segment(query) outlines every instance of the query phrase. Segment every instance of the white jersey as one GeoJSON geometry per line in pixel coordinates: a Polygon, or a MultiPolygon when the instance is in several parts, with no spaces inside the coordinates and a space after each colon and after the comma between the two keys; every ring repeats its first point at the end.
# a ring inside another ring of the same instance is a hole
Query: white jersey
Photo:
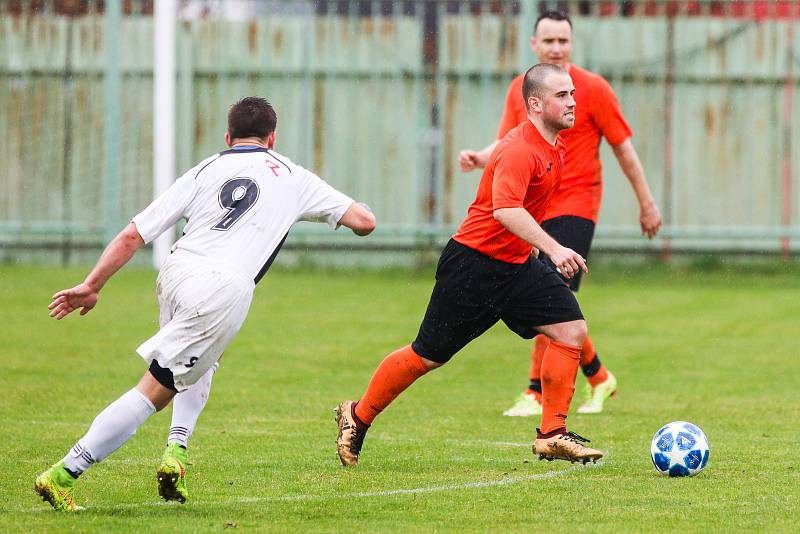
{"type": "Polygon", "coordinates": [[[133,219],[139,233],[147,244],[184,217],[187,221],[183,235],[173,246],[172,253],[196,257],[199,262],[223,264],[257,283],[272,263],[293,224],[299,220],[327,222],[333,229],[354,201],[328,184],[313,173],[291,162],[288,158],[264,148],[249,146],[224,151],[207,158],[178,179],[173,185],[133,219]]]}

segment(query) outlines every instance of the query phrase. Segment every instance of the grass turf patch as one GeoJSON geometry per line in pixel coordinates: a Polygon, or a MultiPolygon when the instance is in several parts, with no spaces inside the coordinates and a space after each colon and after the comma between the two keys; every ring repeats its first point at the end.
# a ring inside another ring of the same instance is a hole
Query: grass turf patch
{"type": "MultiPolygon", "coordinates": [[[[796,444],[794,422],[800,420],[796,342],[798,273],[788,270],[631,268],[601,266],[584,281],[579,297],[601,358],[620,380],[620,393],[601,415],[570,415],[569,426],[609,454],[601,466],[576,468],[565,462],[538,462],[529,450],[537,420],[499,416],[526,384],[531,344],[498,325],[463,350],[451,363],[416,382],[377,420],[366,439],[359,468],[342,469],[335,454],[334,407],[340,400],[359,396],[381,358],[416,335],[433,282],[430,274],[272,271],[258,287],[249,319],[227,351],[190,448],[189,504],[159,503],[154,476],[169,425],[169,408],[150,419],[127,445],[81,477],[75,497],[88,510],[67,516],[55,513],[31,491],[36,474],[62,457],[106,405],[135,384],[146,367],[133,349],[158,329],[153,271],[126,269],[107,285],[95,311],[56,322],[46,316],[50,295],[83,279],[84,269],[1,267],[0,286],[4,307],[0,329],[4,370],[0,377],[3,454],[0,458],[0,530],[183,532],[219,531],[228,528],[265,531],[528,531],[539,528],[592,532],[791,530],[796,526],[800,466],[790,453],[796,444]],[[660,478],[649,461],[649,439],[662,424],[672,420],[690,420],[704,429],[712,445],[709,466],[697,477],[685,480],[660,478]]],[[[574,407],[581,399],[584,379],[579,375],[574,407]]]]}

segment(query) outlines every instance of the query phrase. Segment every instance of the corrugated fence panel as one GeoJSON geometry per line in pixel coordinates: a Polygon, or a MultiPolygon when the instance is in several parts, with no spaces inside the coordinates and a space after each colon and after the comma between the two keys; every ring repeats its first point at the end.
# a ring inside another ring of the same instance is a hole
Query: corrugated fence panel
{"type": "MultiPolygon", "coordinates": [[[[64,200],[64,209],[69,212],[69,219],[84,227],[95,227],[100,231],[104,222],[104,156],[103,80],[98,77],[75,77],[60,81],[60,91],[51,93],[59,94],[64,97],[65,104],[69,111],[67,116],[69,135],[65,137],[63,145],[66,158],[63,178],[67,185],[67,194],[64,200]]],[[[141,146],[137,143],[131,148],[140,150],[141,146]]],[[[125,133],[125,124],[121,130],[125,133]]],[[[129,108],[124,104],[123,109],[129,108]]]]}
{"type": "Polygon", "coordinates": [[[68,49],[67,42],[69,29],[73,23],[65,17],[9,17],[3,16],[0,20],[0,25],[3,47],[0,54],[0,68],[7,72],[26,72],[51,69],[63,69],[68,49]]]}
{"type": "MultiPolygon", "coordinates": [[[[573,59],[576,64],[593,71],[609,76],[618,73],[636,74],[643,76],[661,76],[664,71],[667,25],[664,19],[656,18],[638,19],[575,17],[573,21],[574,41],[573,59]]],[[[535,63],[536,59],[530,51],[529,60],[535,63]]]]}
{"type": "MultiPolygon", "coordinates": [[[[290,11],[245,20],[187,19],[178,23],[178,172],[222,148],[228,107],[236,100],[250,94],[264,95],[274,103],[279,115],[277,149],[348,193],[371,204],[380,217],[386,243],[396,236],[446,236],[460,221],[473,198],[480,173],[463,174],[458,167],[458,151],[482,148],[494,139],[509,79],[537,60],[526,47],[530,25],[508,5],[479,12],[446,2],[431,10],[416,2],[414,11],[395,3],[389,12],[373,2],[369,17],[351,5],[346,14],[334,7],[322,15],[290,11]]],[[[575,63],[606,76],[612,84],[635,134],[633,139],[654,192],[670,222],[666,235],[701,237],[706,244],[720,243],[726,230],[749,236],[773,250],[786,230],[800,236],[800,68],[800,21],[697,16],[627,18],[574,16],[575,63]]],[[[104,72],[106,65],[103,16],[15,16],[3,11],[0,15],[0,123],[2,170],[0,185],[0,242],[59,235],[68,227],[70,240],[97,240],[104,225],[104,72]]],[[[143,15],[126,15],[115,37],[120,39],[122,76],[120,178],[123,220],[142,208],[152,196],[153,19],[143,15]]],[[[638,229],[638,204],[610,149],[603,143],[605,190],[599,237],[634,236],[638,229]]],[[[299,232],[312,235],[316,230],[303,227],[299,232]]],[[[800,239],[793,239],[794,250],[800,250],[800,239]]],[[[644,243],[637,238],[626,247],[644,243]]]]}
{"type": "Polygon", "coordinates": [[[675,194],[675,224],[691,226],[725,225],[740,226],[777,226],[780,222],[780,173],[781,147],[776,136],[775,124],[779,123],[780,103],[779,92],[773,87],[756,86],[746,87],[690,86],[680,88],[675,107],[675,169],[676,183],[675,194]],[[759,102],[758,111],[754,113],[753,102],[759,102]],[[732,135],[725,132],[737,132],[732,135]]]}
{"type": "Polygon", "coordinates": [[[518,73],[517,40],[519,33],[519,21],[510,15],[485,15],[478,17],[465,14],[443,16],[442,30],[438,40],[440,46],[438,67],[442,73],[441,92],[442,108],[440,130],[441,175],[443,183],[441,187],[441,223],[445,232],[453,231],[465,216],[469,205],[474,199],[481,174],[480,170],[465,174],[459,169],[458,156],[461,149],[480,149],[494,141],[508,84],[518,73]]]}
{"type": "Polygon", "coordinates": [[[460,73],[479,73],[483,75],[499,73],[503,74],[518,67],[516,44],[516,36],[518,32],[518,22],[512,18],[488,15],[477,17],[466,15],[444,16],[439,42],[441,47],[438,66],[445,72],[460,73]]]}
{"type": "MultiPolygon", "coordinates": [[[[633,132],[632,142],[641,160],[654,197],[663,205],[664,147],[663,114],[664,86],[660,84],[640,80],[624,83],[609,77],[633,132]]],[[[603,201],[599,221],[599,230],[605,232],[618,233],[616,229],[626,229],[638,234],[639,206],[628,180],[621,171],[616,159],[607,142],[603,141],[601,145],[601,156],[603,164],[603,178],[604,182],[603,201]]]]}
{"type": "Polygon", "coordinates": [[[696,20],[688,19],[676,24],[675,38],[678,60],[677,65],[680,73],[700,78],[772,78],[782,76],[785,71],[785,55],[788,45],[786,40],[785,23],[777,21],[756,22],[747,20],[696,20]]]}
{"type": "MultiPolygon", "coordinates": [[[[785,141],[788,145],[788,149],[791,155],[791,159],[792,165],[787,167],[786,171],[789,175],[791,192],[792,208],[792,214],[791,219],[796,226],[800,220],[800,179],[797,178],[800,176],[800,125],[800,92],[800,85],[796,85],[788,90],[793,94],[790,98],[794,102],[790,119],[792,127],[790,133],[785,141]]],[[[800,28],[795,31],[796,44],[794,50],[800,50],[800,28]]],[[[795,66],[795,72],[800,74],[800,66],[795,66]]]]}
{"type": "Polygon", "coordinates": [[[416,190],[422,156],[417,133],[418,115],[413,111],[418,108],[417,81],[402,79],[386,79],[361,81],[355,90],[347,80],[332,78],[320,82],[320,96],[315,114],[313,129],[319,133],[314,148],[320,151],[320,158],[313,158],[322,176],[355,198],[363,199],[381,214],[382,222],[388,225],[413,227],[418,196],[416,190]]]}
{"type": "MultiPolygon", "coordinates": [[[[635,134],[633,139],[657,199],[663,200],[664,158],[670,157],[673,163],[672,228],[708,232],[709,236],[724,226],[745,233],[757,233],[768,227],[777,232],[782,224],[782,164],[786,149],[794,151],[793,185],[797,188],[798,165],[796,143],[784,143],[780,129],[786,120],[783,82],[786,77],[790,47],[787,35],[788,22],[679,17],[675,19],[673,108],[669,111],[672,124],[672,153],[664,153],[664,90],[667,74],[666,20],[575,19],[576,62],[604,75],[612,84],[635,134]]],[[[599,235],[613,235],[616,228],[633,230],[638,220],[638,207],[629,185],[608,147],[603,149],[605,191],[599,235]]],[[[795,197],[793,221],[797,225],[797,201],[795,197]]],[[[797,67],[792,82],[797,88],[797,67]]]]}
{"type": "Polygon", "coordinates": [[[448,80],[445,89],[445,106],[443,114],[443,154],[445,154],[443,174],[445,198],[443,221],[450,229],[459,224],[466,214],[468,205],[474,200],[481,173],[480,169],[467,174],[461,171],[458,162],[458,155],[461,149],[480,149],[494,141],[502,112],[507,87],[511,80],[511,76],[496,78],[461,76],[448,80]]]}

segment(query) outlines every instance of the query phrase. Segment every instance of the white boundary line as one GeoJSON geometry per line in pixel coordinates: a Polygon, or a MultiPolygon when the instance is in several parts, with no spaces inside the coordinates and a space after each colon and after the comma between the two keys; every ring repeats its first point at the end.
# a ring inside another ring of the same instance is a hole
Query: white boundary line
{"type": "MultiPolygon", "coordinates": [[[[192,504],[207,506],[231,504],[249,504],[256,503],[324,500],[378,497],[389,497],[399,495],[411,495],[468,489],[496,487],[510,485],[533,480],[544,480],[559,477],[582,468],[601,467],[603,462],[595,464],[579,465],[573,465],[565,469],[515,477],[509,477],[490,481],[470,482],[415,488],[374,491],[325,494],[302,494],[278,496],[248,497],[208,500],[191,500],[192,504]]],[[[90,505],[85,509],[100,511],[145,508],[178,505],[161,501],[151,501],[136,503],[126,503],[114,505],[90,505]]],[[[14,510],[6,510],[10,512],[51,512],[50,508],[45,505],[34,508],[21,508],[14,510]]]]}
{"type": "MultiPolygon", "coordinates": [[[[253,503],[275,501],[324,500],[343,498],[354,498],[377,497],[400,495],[408,495],[449,491],[464,489],[483,488],[509,485],[531,480],[543,480],[558,477],[581,468],[591,466],[587,463],[587,466],[579,465],[574,465],[566,469],[516,477],[505,478],[492,481],[472,482],[406,489],[400,489],[366,492],[341,493],[330,495],[291,495],[276,497],[255,497],[230,499],[226,502],[247,503],[253,503]]],[[[212,503],[198,501],[199,504],[207,505],[212,503]]],[[[602,464],[593,464],[598,466],[602,464]]]]}

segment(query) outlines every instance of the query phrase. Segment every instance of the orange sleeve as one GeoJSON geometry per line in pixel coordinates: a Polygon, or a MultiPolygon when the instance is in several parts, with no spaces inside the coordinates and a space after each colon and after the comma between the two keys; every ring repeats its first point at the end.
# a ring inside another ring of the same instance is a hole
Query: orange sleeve
{"type": "Polygon", "coordinates": [[[632,136],[632,132],[623,115],[621,108],[614,92],[609,83],[600,77],[592,93],[592,118],[595,124],[605,139],[613,146],[619,145],[632,136]]]}
{"type": "Polygon", "coordinates": [[[502,139],[508,132],[519,124],[523,120],[518,120],[520,107],[524,107],[522,92],[522,78],[519,76],[510,83],[508,88],[504,106],[503,114],[498,127],[497,139],[502,139]]]}
{"type": "Polygon", "coordinates": [[[496,151],[496,160],[492,184],[492,209],[519,207],[524,207],[524,202],[530,182],[530,178],[532,174],[538,175],[539,173],[532,173],[530,155],[524,146],[505,145],[496,151]]]}

